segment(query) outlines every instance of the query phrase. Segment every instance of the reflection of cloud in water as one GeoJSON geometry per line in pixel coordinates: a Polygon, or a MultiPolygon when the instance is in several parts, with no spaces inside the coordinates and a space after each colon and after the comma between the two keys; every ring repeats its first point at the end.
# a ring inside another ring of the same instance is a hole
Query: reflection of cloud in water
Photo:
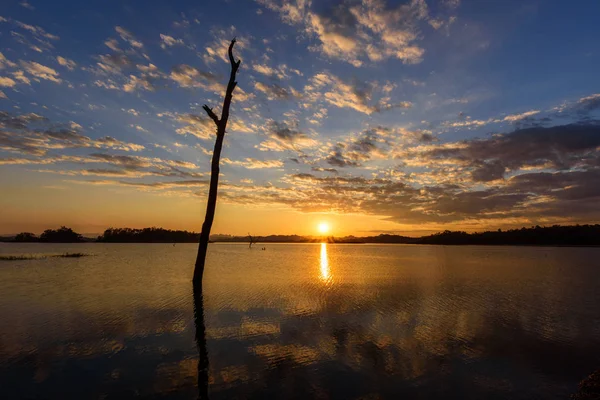
{"type": "MultiPolygon", "coordinates": [[[[523,398],[565,398],[576,389],[577,382],[597,367],[600,352],[599,309],[600,295],[591,284],[587,249],[520,249],[518,254],[511,248],[487,250],[467,248],[335,246],[270,246],[270,254],[239,248],[244,262],[235,264],[226,253],[216,255],[221,263],[206,276],[204,313],[211,399],[246,398],[412,398],[445,398],[486,399],[523,398]],[[553,251],[543,264],[533,262],[541,251],[553,251]],[[332,279],[330,260],[335,260],[336,285],[323,285],[332,279]],[[276,269],[264,265],[267,256],[280,261],[276,269]]],[[[165,283],[167,295],[160,291],[159,275],[151,288],[133,282],[129,292],[108,293],[94,298],[93,307],[76,301],[83,297],[70,291],[57,298],[72,307],[70,313],[43,308],[43,302],[21,310],[20,318],[12,318],[22,336],[11,335],[11,329],[0,327],[0,356],[0,378],[5,398],[23,397],[70,398],[108,397],[194,398],[198,376],[192,297],[189,280],[165,283]],[[162,307],[145,307],[151,301],[162,307]]],[[[182,265],[179,274],[191,269],[182,265]]]]}

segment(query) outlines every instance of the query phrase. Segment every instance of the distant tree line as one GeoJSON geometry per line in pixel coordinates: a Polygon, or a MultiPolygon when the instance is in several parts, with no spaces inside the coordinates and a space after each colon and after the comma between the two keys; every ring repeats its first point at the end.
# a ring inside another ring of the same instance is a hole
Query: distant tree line
{"type": "Polygon", "coordinates": [[[70,228],[62,226],[58,229],[46,229],[39,237],[33,233],[29,232],[23,232],[18,234],[13,238],[3,238],[3,241],[24,242],[37,242],[60,243],[76,243],[85,241],[81,234],[75,232],[70,228]]]}
{"type": "Polygon", "coordinates": [[[535,226],[530,228],[513,229],[504,231],[501,230],[473,233],[446,231],[429,236],[419,238],[419,244],[476,245],[542,245],[563,246],[576,245],[581,246],[585,245],[594,246],[600,245],[600,225],[596,225],[580,225],[564,226],[556,225],[548,227],[535,226]]]}
{"type": "MultiPolygon", "coordinates": [[[[352,236],[334,237],[287,235],[251,236],[254,243],[319,243],[324,241],[330,243],[392,243],[415,244],[450,245],[538,245],[561,246],[600,246],[600,225],[579,225],[563,226],[557,225],[546,227],[535,226],[527,228],[470,233],[459,231],[446,231],[416,238],[398,235],[383,234],[375,236],[359,237],[352,236]]],[[[199,233],[179,230],[172,230],[154,227],[141,229],[123,228],[110,228],[95,239],[87,238],[69,228],[63,226],[57,230],[49,229],[44,231],[39,237],[32,233],[24,232],[12,237],[2,237],[0,241],[23,242],[73,243],[89,241],[108,243],[196,243],[199,239],[199,233]]],[[[211,242],[249,242],[249,236],[211,235],[211,242]]]]}
{"type": "Polygon", "coordinates": [[[153,227],[149,228],[138,229],[124,228],[110,228],[104,231],[104,233],[97,238],[97,242],[118,243],[196,243],[199,239],[199,233],[178,230],[174,230],[153,227]]]}

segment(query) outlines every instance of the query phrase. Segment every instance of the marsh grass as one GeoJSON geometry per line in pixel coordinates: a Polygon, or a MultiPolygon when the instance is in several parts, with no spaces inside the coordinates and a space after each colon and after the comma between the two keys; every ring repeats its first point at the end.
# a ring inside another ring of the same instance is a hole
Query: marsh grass
{"type": "Polygon", "coordinates": [[[51,257],[64,258],[78,258],[87,256],[91,256],[91,254],[83,253],[62,253],[64,254],[46,255],[0,255],[0,261],[15,261],[32,260],[36,260],[43,259],[51,257]]]}

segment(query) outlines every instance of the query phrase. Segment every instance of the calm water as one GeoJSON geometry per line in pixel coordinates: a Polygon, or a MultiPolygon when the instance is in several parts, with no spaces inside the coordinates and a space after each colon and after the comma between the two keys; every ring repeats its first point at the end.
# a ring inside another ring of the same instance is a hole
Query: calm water
{"type": "Polygon", "coordinates": [[[0,243],[1,254],[88,252],[95,256],[77,259],[52,258],[32,261],[0,262],[0,398],[80,399],[158,398],[191,399],[208,394],[211,399],[317,398],[322,399],[443,399],[567,399],[583,378],[600,366],[600,248],[445,247],[378,245],[267,245],[266,252],[239,244],[213,244],[210,248],[202,298],[197,296],[197,319],[191,282],[196,245],[148,244],[21,245],[0,243]]]}

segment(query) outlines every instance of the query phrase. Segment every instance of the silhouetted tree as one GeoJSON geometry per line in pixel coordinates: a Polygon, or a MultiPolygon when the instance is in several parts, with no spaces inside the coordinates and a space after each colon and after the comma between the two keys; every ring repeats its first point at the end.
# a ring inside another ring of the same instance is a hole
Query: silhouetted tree
{"type": "Polygon", "coordinates": [[[18,234],[17,234],[14,239],[15,242],[35,242],[39,240],[37,236],[35,234],[28,232],[23,232],[18,234]]]}
{"type": "Polygon", "coordinates": [[[256,242],[255,238],[254,238],[249,234],[248,233],[249,241],[249,248],[251,248],[253,244],[257,243],[256,242]]]}
{"type": "Polygon", "coordinates": [[[202,280],[208,244],[216,207],[219,173],[219,164],[223,141],[229,117],[229,110],[232,99],[233,92],[237,85],[236,76],[241,60],[235,61],[233,54],[233,48],[236,42],[235,37],[231,42],[228,49],[228,54],[231,65],[231,72],[224,99],[220,119],[207,104],[203,108],[216,125],[217,131],[217,135],[212,157],[211,168],[211,176],[205,217],[201,232],[193,279],[195,285],[199,284],[202,280]]]}
{"type": "Polygon", "coordinates": [[[206,332],[204,317],[204,308],[202,287],[201,282],[197,285],[194,285],[193,291],[194,305],[194,320],[196,329],[195,338],[199,355],[197,369],[198,367],[198,399],[201,400],[208,399],[208,384],[209,364],[206,340],[206,332]]]}
{"type": "Polygon", "coordinates": [[[62,226],[56,230],[48,229],[43,232],[40,236],[40,241],[45,242],[64,243],[68,243],[79,242],[83,241],[82,235],[75,232],[70,228],[64,227],[66,226],[62,226]]]}

